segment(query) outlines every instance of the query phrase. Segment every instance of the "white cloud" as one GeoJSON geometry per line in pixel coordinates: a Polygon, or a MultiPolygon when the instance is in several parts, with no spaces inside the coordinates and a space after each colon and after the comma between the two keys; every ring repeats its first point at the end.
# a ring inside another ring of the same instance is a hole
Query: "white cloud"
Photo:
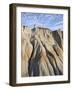
{"type": "Polygon", "coordinates": [[[55,26],[62,25],[63,25],[63,21],[60,21],[56,23],[55,26]]]}

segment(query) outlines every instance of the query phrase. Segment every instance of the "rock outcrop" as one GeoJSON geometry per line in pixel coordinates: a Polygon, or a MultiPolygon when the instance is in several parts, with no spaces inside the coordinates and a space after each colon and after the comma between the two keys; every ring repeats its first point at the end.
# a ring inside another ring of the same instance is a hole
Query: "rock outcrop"
{"type": "Polygon", "coordinates": [[[21,34],[21,75],[22,77],[33,76],[43,76],[58,75],[62,75],[63,73],[63,31],[60,30],[52,31],[51,30],[47,28],[39,27],[32,29],[27,29],[24,27],[23,29],[22,27],[21,34]]]}

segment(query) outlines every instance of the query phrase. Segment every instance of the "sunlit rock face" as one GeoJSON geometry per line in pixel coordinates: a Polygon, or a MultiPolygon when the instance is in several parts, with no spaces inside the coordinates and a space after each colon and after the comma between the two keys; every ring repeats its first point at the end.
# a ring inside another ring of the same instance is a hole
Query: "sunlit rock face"
{"type": "Polygon", "coordinates": [[[39,27],[31,29],[31,28],[24,27],[23,29],[22,27],[21,34],[21,75],[22,77],[35,76],[45,76],[58,75],[62,75],[63,73],[63,31],[59,30],[51,31],[51,30],[47,28],[39,27]]]}

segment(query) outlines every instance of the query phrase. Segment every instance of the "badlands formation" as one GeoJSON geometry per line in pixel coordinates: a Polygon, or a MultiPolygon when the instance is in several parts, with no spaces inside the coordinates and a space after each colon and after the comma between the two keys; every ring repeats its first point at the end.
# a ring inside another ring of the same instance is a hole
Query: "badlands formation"
{"type": "Polygon", "coordinates": [[[32,29],[28,27],[24,26],[23,25],[21,32],[21,75],[22,77],[37,76],[46,76],[61,75],[63,74],[63,31],[59,30],[51,31],[50,29],[42,27],[37,27],[32,29]]]}

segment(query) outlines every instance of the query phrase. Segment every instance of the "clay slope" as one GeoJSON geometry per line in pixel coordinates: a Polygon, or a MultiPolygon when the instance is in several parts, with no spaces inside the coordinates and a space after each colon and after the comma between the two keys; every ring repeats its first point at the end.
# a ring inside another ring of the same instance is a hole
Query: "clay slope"
{"type": "Polygon", "coordinates": [[[63,73],[63,32],[60,30],[52,31],[46,28],[40,27],[38,27],[33,29],[27,28],[23,28],[21,31],[21,75],[22,77],[33,76],[42,76],[57,75],[62,75],[63,73]]]}

